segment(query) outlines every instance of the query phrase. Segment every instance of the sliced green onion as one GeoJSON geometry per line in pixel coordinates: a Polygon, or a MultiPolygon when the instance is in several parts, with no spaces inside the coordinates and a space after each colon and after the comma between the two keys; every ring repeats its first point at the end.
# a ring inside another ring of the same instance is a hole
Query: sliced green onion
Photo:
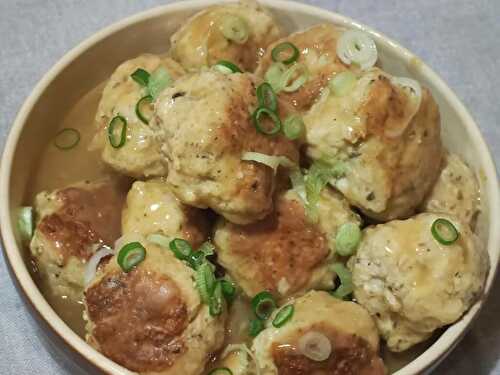
{"type": "Polygon", "coordinates": [[[323,189],[333,177],[333,174],[330,166],[325,163],[316,160],[311,166],[305,179],[305,187],[307,199],[306,210],[309,218],[314,222],[316,222],[318,218],[317,206],[323,189]]]}
{"type": "Polygon", "coordinates": [[[334,263],[331,267],[332,269],[337,275],[340,280],[340,284],[336,290],[330,292],[333,297],[340,299],[346,299],[353,291],[352,275],[350,271],[341,263],[334,263]]]}
{"type": "Polygon", "coordinates": [[[220,281],[222,289],[223,294],[227,301],[230,303],[233,301],[236,295],[236,288],[235,284],[230,281],[224,279],[220,281]]]}
{"type": "Polygon", "coordinates": [[[153,97],[150,95],[149,95],[142,97],[137,103],[135,108],[135,112],[137,116],[140,120],[142,122],[145,124],[149,124],[150,118],[149,118],[144,115],[142,107],[146,104],[150,105],[153,101],[153,97]]]}
{"type": "Polygon", "coordinates": [[[177,258],[181,260],[188,260],[193,251],[192,247],[191,246],[188,241],[187,241],[183,239],[177,238],[170,242],[169,246],[172,251],[176,257],[177,258]]]}
{"type": "Polygon", "coordinates": [[[256,93],[260,108],[261,107],[265,107],[269,109],[274,112],[277,112],[278,106],[277,98],[272,87],[269,83],[265,82],[257,87],[256,93]]]}
{"type": "Polygon", "coordinates": [[[226,367],[221,367],[223,368],[216,368],[212,370],[207,374],[209,375],[233,375],[233,373],[230,369],[226,367]]]}
{"type": "Polygon", "coordinates": [[[79,131],[73,128],[62,128],[56,135],[54,141],[54,145],[58,148],[62,150],[68,150],[73,148],[79,143],[80,139],[80,135],[79,131]]]}
{"type": "Polygon", "coordinates": [[[349,256],[353,254],[356,250],[361,240],[362,233],[359,227],[356,223],[348,222],[341,225],[338,230],[336,234],[335,241],[335,249],[338,254],[342,256],[349,256]]]}
{"type": "Polygon", "coordinates": [[[198,269],[206,260],[205,255],[203,252],[199,251],[194,251],[196,252],[193,252],[188,256],[187,261],[194,270],[198,269]]]}
{"type": "Polygon", "coordinates": [[[228,14],[223,17],[221,27],[221,31],[225,38],[229,40],[233,41],[238,44],[244,44],[248,40],[249,34],[249,29],[247,24],[245,20],[241,17],[232,14],[228,14]]]}
{"type": "Polygon", "coordinates": [[[444,245],[450,245],[454,243],[458,239],[459,233],[453,223],[448,220],[443,218],[439,218],[434,221],[431,227],[431,232],[434,238],[440,243],[444,245]]]}
{"type": "Polygon", "coordinates": [[[254,125],[258,132],[268,135],[275,135],[280,131],[281,127],[281,122],[279,117],[276,113],[265,107],[258,107],[252,115],[252,118],[254,125]],[[272,122],[273,125],[269,130],[261,121],[262,116],[268,117],[272,122]]]}
{"type": "Polygon", "coordinates": [[[147,238],[148,241],[157,245],[164,248],[169,248],[172,238],[170,238],[164,235],[160,234],[149,234],[147,238]]]}
{"type": "Polygon", "coordinates": [[[28,206],[26,207],[20,207],[18,214],[18,228],[21,238],[23,242],[28,243],[32,239],[34,232],[34,227],[33,208],[28,206]]]}
{"type": "Polygon", "coordinates": [[[209,306],[209,312],[211,316],[216,316],[220,315],[223,309],[224,305],[224,299],[221,282],[216,282],[213,294],[210,299],[209,306]]]}
{"type": "Polygon", "coordinates": [[[308,81],[309,74],[305,65],[301,64],[295,64],[287,69],[283,74],[281,78],[282,84],[282,90],[286,92],[293,92],[299,89],[303,85],[308,81]],[[302,69],[302,73],[297,76],[298,72],[299,74],[302,69]]]}
{"type": "Polygon", "coordinates": [[[255,152],[245,152],[242,156],[241,160],[246,161],[252,161],[260,163],[265,165],[271,168],[276,172],[277,168],[281,165],[286,168],[294,169],[296,166],[291,160],[284,156],[273,156],[255,152]]]}
{"type": "Polygon", "coordinates": [[[282,77],[284,73],[287,69],[285,65],[281,63],[276,63],[271,65],[265,74],[265,80],[270,84],[276,94],[283,90],[283,86],[282,77]]]}
{"type": "Polygon", "coordinates": [[[252,319],[250,320],[249,331],[249,335],[252,337],[256,337],[265,327],[264,328],[264,323],[262,320],[258,319],[252,319]]]}
{"type": "Polygon", "coordinates": [[[150,94],[154,101],[165,88],[171,85],[173,81],[168,71],[164,67],[160,67],[154,71],[151,75],[147,86],[149,94],[150,94]]]}
{"type": "Polygon", "coordinates": [[[146,256],[146,251],[144,247],[138,242],[132,242],[127,244],[122,247],[118,254],[117,261],[123,271],[127,273],[131,271],[133,268],[144,260],[146,256]]]}
{"type": "Polygon", "coordinates": [[[329,82],[329,87],[334,95],[340,97],[344,96],[351,92],[355,85],[357,80],[356,76],[353,72],[349,71],[345,71],[335,75],[329,82]]]}
{"type": "Polygon", "coordinates": [[[124,146],[126,142],[127,126],[127,122],[125,118],[120,115],[116,115],[110,122],[108,126],[108,138],[110,143],[113,148],[120,148],[124,146]],[[121,125],[121,131],[120,129],[119,139],[117,139],[115,132],[115,128],[117,125],[121,125]]]}
{"type": "Polygon", "coordinates": [[[272,320],[272,325],[277,328],[279,328],[286,324],[293,316],[294,312],[294,305],[287,305],[281,309],[276,315],[273,321],[272,320]]]}
{"type": "Polygon", "coordinates": [[[131,78],[141,86],[146,87],[148,86],[150,75],[146,70],[140,68],[131,74],[131,78]]]}
{"type": "Polygon", "coordinates": [[[205,256],[209,256],[214,255],[215,247],[210,241],[205,241],[198,249],[198,251],[203,253],[205,256]]]}
{"type": "Polygon", "coordinates": [[[297,115],[291,115],[287,117],[283,123],[283,132],[285,136],[289,139],[294,140],[299,138],[303,135],[305,130],[305,126],[303,121],[301,117],[297,115]]]}
{"type": "Polygon", "coordinates": [[[213,270],[211,266],[208,262],[204,262],[196,271],[195,276],[195,282],[202,301],[206,304],[210,304],[211,297],[214,290],[216,281],[215,276],[213,270]]]}
{"type": "Polygon", "coordinates": [[[257,317],[262,320],[266,320],[270,317],[272,313],[276,308],[276,302],[273,296],[270,292],[264,291],[254,296],[251,302],[252,309],[257,317]]]}
{"type": "Polygon", "coordinates": [[[300,53],[297,47],[293,44],[289,42],[283,42],[274,47],[271,52],[271,56],[273,61],[283,63],[287,65],[292,63],[296,61],[299,57],[300,53]]]}
{"type": "Polygon", "coordinates": [[[242,71],[238,66],[231,62],[224,60],[220,60],[212,67],[218,71],[224,74],[241,73],[242,73],[242,71]]]}
{"type": "Polygon", "coordinates": [[[357,30],[346,30],[338,40],[336,48],[337,55],[342,62],[347,65],[355,64],[359,65],[362,70],[366,70],[374,66],[378,58],[378,54],[376,45],[374,41],[367,33],[357,30]]]}

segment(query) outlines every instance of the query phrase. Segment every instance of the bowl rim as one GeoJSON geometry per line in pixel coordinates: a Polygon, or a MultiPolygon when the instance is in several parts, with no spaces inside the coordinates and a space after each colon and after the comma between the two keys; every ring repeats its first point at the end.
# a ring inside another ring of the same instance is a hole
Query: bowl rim
{"type": "MultiPolygon", "coordinates": [[[[0,169],[0,229],[3,241],[3,249],[7,265],[12,270],[13,282],[19,286],[18,290],[29,303],[37,314],[57,336],[63,340],[70,349],[103,372],[113,374],[134,374],[107,358],[89,345],[70,328],[56,313],[42,295],[30,274],[15,239],[11,221],[10,192],[10,183],[14,156],[19,139],[29,114],[40,97],[53,80],[82,53],[109,36],[142,21],[175,11],[185,11],[194,10],[215,4],[236,2],[233,0],[189,0],[155,7],[120,20],[91,35],[68,52],[47,72],[34,88],[20,109],[6,139],[0,169]]],[[[434,71],[411,52],[383,34],[348,17],[314,6],[286,0],[259,0],[260,5],[285,11],[297,11],[330,22],[366,31],[375,39],[376,43],[393,51],[398,58],[410,64],[413,59],[419,59],[418,71],[436,86],[434,91],[439,91],[448,103],[462,120],[471,137],[470,142],[476,145],[480,152],[480,166],[486,177],[484,188],[490,199],[488,252],[495,255],[490,261],[490,273],[486,282],[484,296],[456,323],[451,326],[423,353],[393,375],[415,375],[434,368],[454,347],[464,335],[483,305],[487,295],[491,289],[496,272],[500,250],[500,231],[495,231],[499,226],[500,216],[495,216],[494,212],[500,212],[500,196],[496,171],[490,152],[476,124],[467,110],[455,94],[434,71]]]]}

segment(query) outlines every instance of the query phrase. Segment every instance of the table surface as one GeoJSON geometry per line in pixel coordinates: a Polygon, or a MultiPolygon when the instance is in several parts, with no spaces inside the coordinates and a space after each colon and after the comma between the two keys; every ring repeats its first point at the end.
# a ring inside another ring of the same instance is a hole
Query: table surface
{"type": "MultiPolygon", "coordinates": [[[[444,79],[463,101],[477,121],[498,165],[500,165],[500,104],[500,45],[497,40],[500,33],[500,1],[496,0],[377,0],[310,0],[305,2],[347,15],[373,27],[395,39],[421,57],[444,79]]],[[[0,135],[2,148],[14,118],[22,103],[40,78],[64,53],[98,30],[128,15],[169,2],[154,0],[50,0],[0,0],[0,61],[2,69],[0,76],[0,135]]],[[[35,324],[25,309],[8,276],[3,256],[0,254],[0,358],[0,374],[71,374],[51,356],[37,335],[35,324]]],[[[437,374],[464,375],[500,374],[500,284],[499,278],[482,313],[458,348],[436,370],[437,374]]]]}

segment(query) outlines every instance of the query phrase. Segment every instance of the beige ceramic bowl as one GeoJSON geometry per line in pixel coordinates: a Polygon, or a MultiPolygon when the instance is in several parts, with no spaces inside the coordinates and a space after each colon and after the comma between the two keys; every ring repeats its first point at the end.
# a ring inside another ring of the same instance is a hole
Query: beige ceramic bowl
{"type": "MultiPolygon", "coordinates": [[[[216,2],[212,0],[199,0],[178,3],[150,10],[117,23],[94,35],[63,57],[43,78],[23,105],[8,137],[2,160],[0,182],[0,209],[1,229],[6,257],[10,267],[13,280],[53,345],[64,352],[86,372],[103,372],[113,374],[131,374],[127,370],[109,360],[90,347],[63,322],[43,297],[30,275],[26,263],[26,255],[19,244],[19,237],[15,229],[15,211],[23,202],[27,189],[28,182],[43,148],[55,133],[57,126],[80,97],[105,80],[118,64],[143,52],[162,53],[167,51],[169,37],[188,16],[216,2]]],[[[320,22],[331,22],[345,26],[364,30],[371,34],[378,45],[382,67],[393,74],[414,77],[431,89],[439,104],[442,116],[444,142],[448,148],[462,156],[475,170],[481,182],[483,211],[479,221],[480,234],[487,246],[491,260],[491,271],[487,280],[485,296],[491,287],[495,274],[500,251],[499,198],[498,183],[494,166],[486,145],[475,123],[463,105],[441,79],[417,57],[388,38],[369,28],[345,17],[316,8],[293,2],[277,0],[262,0],[263,4],[271,9],[282,24],[290,31],[304,28],[320,22]]],[[[415,360],[396,373],[399,375],[418,374],[429,371],[452,350],[464,334],[484,302],[484,297],[458,322],[446,330],[434,344],[415,360]]]]}

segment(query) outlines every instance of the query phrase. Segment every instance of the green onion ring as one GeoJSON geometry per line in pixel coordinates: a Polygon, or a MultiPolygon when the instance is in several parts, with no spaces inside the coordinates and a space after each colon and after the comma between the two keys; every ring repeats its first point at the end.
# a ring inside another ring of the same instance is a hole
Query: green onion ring
{"type": "Polygon", "coordinates": [[[150,95],[148,95],[143,97],[136,103],[135,112],[140,121],[147,125],[148,124],[149,124],[150,119],[146,118],[142,112],[141,107],[144,103],[146,103],[151,104],[153,101],[153,97],[150,95]]]}
{"type": "Polygon", "coordinates": [[[169,246],[172,251],[176,257],[177,259],[184,260],[188,260],[193,251],[192,247],[191,246],[188,241],[179,238],[175,238],[170,242],[169,246]]]}
{"type": "Polygon", "coordinates": [[[32,239],[34,231],[34,215],[32,207],[26,206],[28,207],[20,207],[18,214],[18,229],[22,239],[26,244],[32,239]]]}
{"type": "Polygon", "coordinates": [[[305,126],[303,121],[301,117],[297,115],[291,115],[287,117],[283,123],[283,132],[285,136],[289,139],[294,140],[299,138],[303,135],[305,130],[305,126]]]}
{"type": "Polygon", "coordinates": [[[62,128],[56,135],[54,140],[54,144],[58,149],[63,150],[68,150],[73,148],[79,143],[80,139],[80,135],[79,131],[73,128],[62,128]]]}
{"type": "Polygon", "coordinates": [[[275,328],[279,328],[286,324],[293,316],[294,312],[294,305],[289,304],[291,305],[287,305],[280,310],[276,315],[273,321],[272,320],[272,324],[275,328]]]}
{"type": "Polygon", "coordinates": [[[331,267],[332,269],[337,275],[340,280],[340,285],[334,290],[329,293],[336,298],[341,299],[345,299],[353,292],[352,275],[350,271],[341,263],[334,263],[331,267]]]}
{"type": "Polygon", "coordinates": [[[262,320],[258,319],[252,319],[251,321],[250,319],[249,330],[249,335],[252,337],[256,337],[265,327],[264,328],[264,323],[262,320]]]}
{"type": "Polygon", "coordinates": [[[281,122],[279,117],[276,113],[265,107],[258,107],[252,115],[252,119],[255,127],[258,132],[268,135],[275,135],[280,131],[281,127],[281,122]],[[267,130],[263,125],[260,120],[262,115],[267,115],[272,121],[274,125],[271,129],[267,130]]]}
{"type": "Polygon", "coordinates": [[[447,246],[452,244],[458,239],[459,235],[458,231],[451,221],[443,218],[439,218],[434,221],[431,227],[431,232],[433,236],[439,243],[447,246]]]}
{"type": "Polygon", "coordinates": [[[215,276],[213,270],[211,266],[208,262],[203,262],[200,266],[196,271],[195,278],[195,282],[201,299],[205,304],[209,304],[210,302],[216,281],[215,276]]]}
{"type": "Polygon", "coordinates": [[[126,142],[127,122],[125,118],[120,115],[116,115],[110,122],[108,126],[108,138],[112,147],[115,148],[120,148],[124,146],[126,142]],[[122,124],[122,126],[119,141],[116,141],[114,131],[116,126],[118,122],[122,124]]]}
{"type": "Polygon", "coordinates": [[[350,222],[346,222],[339,227],[336,234],[335,239],[335,249],[336,253],[342,256],[349,256],[353,254],[356,250],[361,240],[362,234],[358,224],[350,222]]]}
{"type": "Polygon", "coordinates": [[[210,299],[209,308],[209,312],[211,316],[217,316],[221,314],[223,309],[223,304],[224,298],[222,290],[222,286],[220,282],[216,282],[215,287],[213,294],[210,299]]]}
{"type": "Polygon", "coordinates": [[[150,77],[150,73],[143,69],[139,68],[131,74],[131,78],[140,85],[140,86],[145,87],[148,85],[150,77]]]}
{"type": "Polygon", "coordinates": [[[234,42],[238,44],[244,44],[248,40],[249,34],[248,26],[246,22],[243,18],[236,15],[228,14],[223,17],[222,22],[220,29],[225,38],[234,42]]]}
{"type": "Polygon", "coordinates": [[[188,256],[187,261],[194,270],[198,269],[205,261],[205,254],[201,251],[194,251],[188,256]]]}
{"type": "Polygon", "coordinates": [[[277,98],[275,93],[272,87],[269,83],[265,82],[257,87],[256,93],[259,104],[260,107],[264,107],[274,112],[277,112],[278,106],[277,98]]]}
{"type": "Polygon", "coordinates": [[[270,292],[266,291],[262,291],[253,297],[251,303],[252,309],[256,316],[258,318],[262,320],[266,320],[270,317],[272,313],[276,308],[276,302],[273,296],[270,292]]]}
{"type": "Polygon", "coordinates": [[[212,370],[207,374],[209,375],[233,375],[233,373],[230,369],[226,367],[221,367],[223,368],[216,368],[212,370]]]}
{"type": "Polygon", "coordinates": [[[309,74],[305,65],[297,63],[290,67],[285,71],[281,77],[281,82],[282,90],[286,92],[293,92],[297,90],[305,84],[308,80],[309,74]],[[289,84],[288,83],[294,76],[296,72],[301,70],[302,68],[303,72],[289,84]]]}
{"type": "Polygon", "coordinates": [[[289,42],[283,42],[274,47],[271,53],[272,60],[276,62],[281,62],[288,65],[296,61],[299,57],[300,53],[297,47],[293,44],[289,42]],[[282,58],[282,53],[290,51],[291,55],[289,58],[282,58]]]}
{"type": "Polygon", "coordinates": [[[233,63],[229,61],[223,60],[219,60],[213,67],[220,72],[225,74],[238,73],[242,73],[242,71],[238,66],[233,63]]]}
{"type": "Polygon", "coordinates": [[[117,261],[123,271],[127,273],[131,271],[133,268],[144,260],[146,256],[146,251],[144,247],[138,242],[132,242],[127,244],[122,247],[118,254],[117,261]]]}

